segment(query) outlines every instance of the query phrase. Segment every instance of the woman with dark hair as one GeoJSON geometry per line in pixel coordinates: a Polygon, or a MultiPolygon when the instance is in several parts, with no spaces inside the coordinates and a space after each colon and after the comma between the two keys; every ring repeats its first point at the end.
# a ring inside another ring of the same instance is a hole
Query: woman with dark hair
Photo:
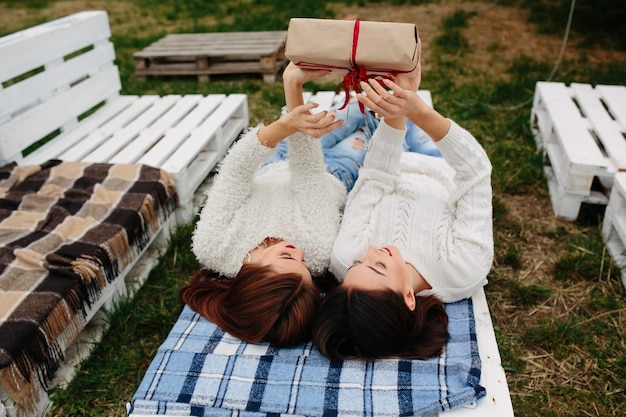
{"type": "Polygon", "coordinates": [[[290,64],[283,75],[287,111],[273,123],[251,129],[234,144],[221,164],[213,185],[209,190],[192,238],[192,250],[203,267],[179,293],[180,300],[236,337],[251,343],[266,340],[283,346],[296,344],[309,338],[314,314],[320,302],[320,290],[315,281],[327,271],[332,245],[338,231],[341,211],[345,202],[347,191],[341,180],[326,169],[319,138],[342,125],[342,120],[335,120],[334,112],[311,113],[317,105],[303,103],[302,87],[305,82],[327,75],[328,71],[303,71],[290,64]],[[275,150],[276,145],[284,139],[287,143],[289,158],[257,169],[275,150]]]}
{"type": "Polygon", "coordinates": [[[348,198],[340,230],[333,247],[330,269],[342,285],[325,296],[312,332],[314,344],[327,357],[334,359],[357,357],[368,359],[393,356],[422,359],[440,354],[448,341],[447,316],[443,304],[467,298],[486,283],[493,257],[491,190],[491,165],[484,150],[471,134],[424,103],[416,93],[421,77],[419,64],[416,76],[401,75],[389,80],[362,83],[364,94],[357,94],[357,100],[384,117],[374,134],[358,179],[348,198]],[[407,118],[423,130],[433,139],[443,158],[438,158],[402,151],[407,118]]]}

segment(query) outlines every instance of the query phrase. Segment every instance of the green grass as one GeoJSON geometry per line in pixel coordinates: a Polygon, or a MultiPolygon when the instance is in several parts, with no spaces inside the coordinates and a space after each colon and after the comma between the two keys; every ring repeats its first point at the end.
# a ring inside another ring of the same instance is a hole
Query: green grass
{"type": "MultiPolygon", "coordinates": [[[[472,66],[468,28],[481,13],[464,2],[441,20],[431,44],[424,45],[432,54],[423,75],[422,87],[431,91],[438,110],[470,130],[483,145],[493,164],[495,258],[486,292],[516,416],[625,416],[626,408],[626,291],[620,281],[619,272],[606,252],[600,235],[603,207],[585,205],[576,223],[554,220],[543,170],[543,158],[536,148],[529,121],[535,82],[547,78],[557,56],[535,58],[516,56],[500,75],[486,74],[472,66]]],[[[135,78],[131,54],[170,32],[260,30],[284,29],[289,16],[335,17],[341,6],[324,1],[310,2],[303,0],[278,6],[272,1],[230,0],[226,1],[118,0],[110,15],[118,63],[122,75],[123,94],[247,93],[249,99],[251,124],[275,119],[284,100],[281,83],[268,84],[253,76],[226,76],[212,78],[211,83],[199,84],[192,78],[135,78]]],[[[192,224],[179,230],[161,261],[132,301],[123,303],[109,317],[111,328],[67,389],[53,392],[53,416],[98,415],[123,416],[125,403],[130,400],[155,352],[181,311],[175,295],[197,266],[189,248],[192,224]]],[[[578,1],[573,28],[576,48],[607,38],[606,48],[617,48],[625,37],[612,23],[613,15],[626,18],[626,8],[608,0],[590,3],[578,1]]],[[[583,53],[562,62],[555,75],[555,81],[615,84],[626,84],[626,64],[623,58],[601,59],[583,53]]],[[[563,0],[484,0],[493,5],[520,7],[543,33],[562,36],[570,2],[563,0]]],[[[10,12],[31,6],[25,26],[50,19],[39,14],[58,3],[53,0],[28,3],[15,0],[2,2],[10,12]]],[[[451,4],[447,1],[391,2],[353,0],[345,3],[365,7],[374,4],[451,4]]],[[[497,61],[498,42],[495,38],[486,51],[497,61]]],[[[319,89],[334,89],[336,85],[326,84],[319,89]]]]}

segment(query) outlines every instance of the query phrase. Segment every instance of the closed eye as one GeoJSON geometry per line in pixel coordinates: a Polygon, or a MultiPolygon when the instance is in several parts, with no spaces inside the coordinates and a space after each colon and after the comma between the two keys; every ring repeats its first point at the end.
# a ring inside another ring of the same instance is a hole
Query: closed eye
{"type": "MultiPolygon", "coordinates": [[[[374,272],[378,275],[382,276],[386,276],[386,274],[382,271],[380,271],[376,268],[379,268],[385,270],[387,269],[385,264],[381,262],[377,262],[373,265],[375,265],[375,267],[370,265],[364,265],[368,268],[374,272]]],[[[353,267],[363,264],[363,262],[359,260],[355,260],[352,265],[348,270],[349,270],[353,267]]]]}

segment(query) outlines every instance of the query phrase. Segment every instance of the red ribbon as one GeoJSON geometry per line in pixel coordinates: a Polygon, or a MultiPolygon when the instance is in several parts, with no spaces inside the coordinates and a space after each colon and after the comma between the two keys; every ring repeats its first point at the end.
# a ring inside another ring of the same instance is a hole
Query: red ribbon
{"type": "MultiPolygon", "coordinates": [[[[343,82],[336,88],[336,93],[343,87],[345,95],[345,100],[343,104],[339,109],[340,110],[344,109],[348,104],[350,100],[350,89],[352,88],[356,93],[360,93],[362,90],[359,83],[364,80],[366,83],[369,77],[364,67],[359,66],[356,62],[356,57],[360,28],[360,20],[355,20],[353,32],[352,47],[350,59],[350,67],[346,75],[344,75],[343,82]]],[[[365,114],[365,106],[359,101],[359,108],[361,113],[365,114]]],[[[380,76],[383,78],[392,78],[389,76],[380,76]]]]}

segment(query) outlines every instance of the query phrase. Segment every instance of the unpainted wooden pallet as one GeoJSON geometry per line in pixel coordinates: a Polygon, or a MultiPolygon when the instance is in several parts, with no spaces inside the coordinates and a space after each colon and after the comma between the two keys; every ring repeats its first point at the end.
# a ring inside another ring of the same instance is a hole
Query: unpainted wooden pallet
{"type": "Polygon", "coordinates": [[[135,73],[137,77],[154,76],[197,76],[200,82],[209,82],[209,75],[224,74],[241,74],[258,73],[262,74],[264,81],[269,83],[275,82],[277,74],[285,64],[284,52],[287,35],[287,31],[262,31],[254,32],[211,33],[195,34],[169,34],[140,51],[134,53],[135,73]]]}

